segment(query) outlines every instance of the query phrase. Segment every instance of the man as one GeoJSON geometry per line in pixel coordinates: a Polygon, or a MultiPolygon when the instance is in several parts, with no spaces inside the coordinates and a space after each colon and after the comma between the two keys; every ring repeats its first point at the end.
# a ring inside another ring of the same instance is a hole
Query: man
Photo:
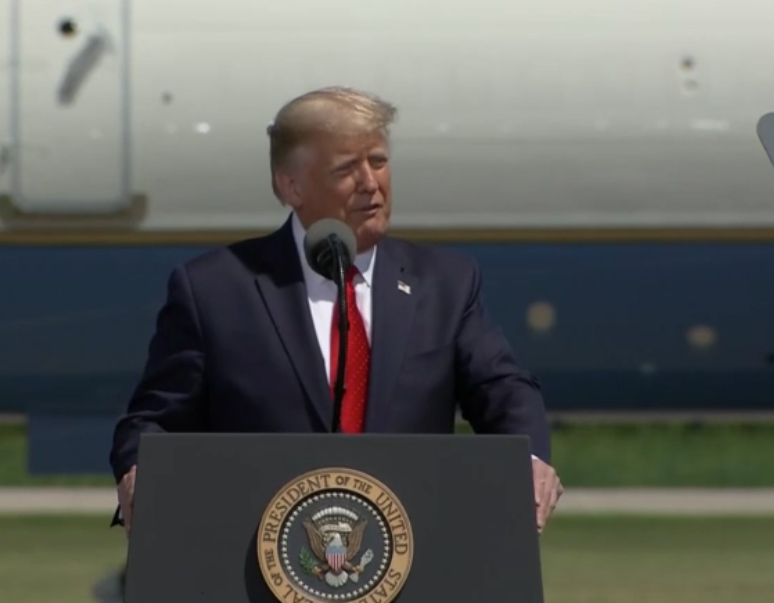
{"type": "Polygon", "coordinates": [[[330,431],[338,333],[333,319],[336,287],[309,269],[303,250],[304,231],[321,218],[336,218],[346,223],[356,235],[357,255],[347,286],[350,306],[346,395],[342,407],[342,431],[441,433],[454,431],[456,403],[476,432],[527,434],[531,438],[538,527],[541,531],[562,493],[562,486],[550,463],[550,444],[544,406],[536,381],[518,366],[505,338],[484,311],[478,269],[472,261],[440,250],[386,237],[391,211],[389,128],[396,110],[383,100],[345,88],[328,88],[306,94],[283,106],[269,130],[272,179],[274,194],[292,210],[290,219],[276,232],[213,251],[174,270],[169,281],[167,302],[160,312],[143,377],[115,431],[111,456],[125,528],[130,529],[139,435],[144,431],[321,432],[330,431]]]}

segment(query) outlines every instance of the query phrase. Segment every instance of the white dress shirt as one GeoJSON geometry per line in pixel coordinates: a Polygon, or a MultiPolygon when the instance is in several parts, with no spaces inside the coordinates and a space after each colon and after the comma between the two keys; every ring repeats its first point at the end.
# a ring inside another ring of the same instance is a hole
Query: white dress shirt
{"type": "MultiPolygon", "coordinates": [[[[303,242],[306,232],[294,212],[292,218],[292,229],[302,267],[308,295],[308,300],[317,338],[325,365],[326,373],[330,384],[331,374],[330,343],[334,304],[337,296],[337,289],[335,283],[314,272],[306,261],[303,242]]],[[[363,319],[367,336],[370,344],[371,338],[372,312],[372,294],[373,272],[376,248],[372,248],[370,251],[357,255],[354,264],[360,274],[355,276],[354,282],[356,302],[363,319]]]]}

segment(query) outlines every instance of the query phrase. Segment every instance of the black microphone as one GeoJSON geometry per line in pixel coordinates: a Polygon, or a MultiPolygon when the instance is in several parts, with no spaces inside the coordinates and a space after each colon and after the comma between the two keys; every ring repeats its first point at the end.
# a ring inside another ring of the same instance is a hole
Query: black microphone
{"type": "Polygon", "coordinates": [[[356,239],[353,231],[343,222],[333,219],[324,219],[315,223],[308,229],[304,242],[304,249],[307,262],[314,271],[327,279],[334,281],[338,290],[338,324],[340,337],[339,343],[337,372],[334,387],[334,395],[332,429],[334,433],[341,431],[340,420],[342,403],[345,390],[345,369],[347,353],[347,342],[349,326],[347,317],[348,313],[345,285],[346,275],[353,262],[356,252],[356,239]]]}

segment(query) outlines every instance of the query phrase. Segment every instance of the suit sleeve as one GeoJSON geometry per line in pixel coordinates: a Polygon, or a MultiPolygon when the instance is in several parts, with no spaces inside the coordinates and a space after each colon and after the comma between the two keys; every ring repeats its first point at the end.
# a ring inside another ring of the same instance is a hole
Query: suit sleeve
{"type": "Polygon", "coordinates": [[[550,439],[544,402],[538,380],[517,362],[515,355],[502,331],[492,320],[485,309],[482,297],[480,272],[476,263],[472,263],[469,293],[460,329],[457,338],[457,357],[461,412],[464,419],[469,422],[476,433],[520,434],[529,436],[532,454],[550,464],[550,439]]]}
{"type": "Polygon", "coordinates": [[[169,279],[167,298],[157,317],[156,328],[149,346],[148,356],[143,373],[125,412],[119,419],[115,428],[110,459],[116,482],[137,462],[140,435],[144,432],[167,432],[198,431],[202,429],[204,376],[204,358],[202,337],[191,286],[184,267],[174,269],[169,279]]]}

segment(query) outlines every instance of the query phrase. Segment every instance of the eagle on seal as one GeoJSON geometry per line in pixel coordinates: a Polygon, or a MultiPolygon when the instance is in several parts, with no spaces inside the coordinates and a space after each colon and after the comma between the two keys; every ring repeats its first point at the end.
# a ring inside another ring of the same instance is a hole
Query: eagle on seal
{"type": "Polygon", "coordinates": [[[313,573],[321,580],[329,572],[338,577],[344,571],[357,574],[362,573],[363,567],[351,563],[361,548],[364,531],[367,523],[364,519],[357,521],[349,532],[332,531],[323,533],[310,518],[305,518],[302,522],[307,534],[311,550],[321,563],[314,568],[313,573]]]}

